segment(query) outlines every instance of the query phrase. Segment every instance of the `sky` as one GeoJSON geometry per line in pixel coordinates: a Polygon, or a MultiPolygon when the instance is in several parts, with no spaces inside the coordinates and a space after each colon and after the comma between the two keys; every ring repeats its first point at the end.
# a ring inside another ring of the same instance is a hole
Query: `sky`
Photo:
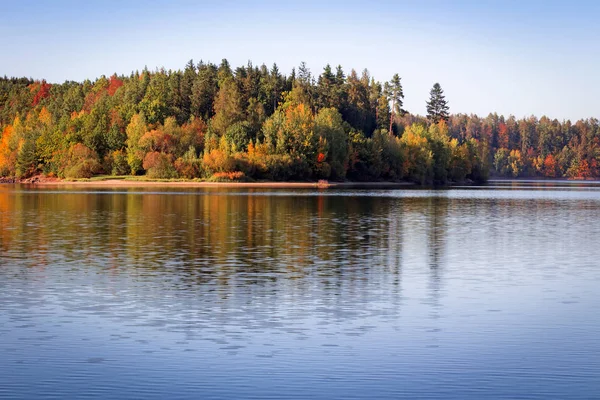
{"type": "Polygon", "coordinates": [[[326,64],[341,65],[346,73],[367,69],[376,80],[387,81],[397,72],[403,80],[406,111],[423,115],[431,87],[436,81],[442,85],[452,112],[485,115],[491,112],[519,117],[544,115],[561,120],[600,117],[600,1],[496,1],[486,0],[454,1],[363,1],[311,0],[290,2],[282,1],[147,1],[0,0],[0,75],[30,77],[54,82],[92,80],[102,75],[125,74],[145,68],[182,69],[189,60],[219,62],[226,57],[234,68],[250,61],[255,65],[277,63],[281,71],[287,74],[304,60],[314,75],[319,75],[326,64]]]}

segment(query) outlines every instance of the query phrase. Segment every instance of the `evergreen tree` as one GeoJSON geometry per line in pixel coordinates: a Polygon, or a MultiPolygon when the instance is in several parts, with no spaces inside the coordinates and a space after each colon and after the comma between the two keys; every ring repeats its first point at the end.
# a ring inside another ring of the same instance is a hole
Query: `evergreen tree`
{"type": "Polygon", "coordinates": [[[434,123],[437,123],[441,120],[448,121],[449,115],[449,108],[442,89],[439,83],[435,83],[433,87],[430,92],[430,100],[426,103],[427,107],[428,119],[434,123]]]}
{"type": "Polygon", "coordinates": [[[217,67],[212,63],[205,64],[201,61],[198,67],[198,72],[192,87],[191,100],[191,114],[197,117],[201,117],[206,121],[213,116],[213,103],[218,90],[217,83],[217,67]]]}
{"type": "MultiPolygon", "coordinates": [[[[312,77],[311,73],[309,69],[304,61],[302,61],[299,67],[298,72],[297,79],[298,83],[302,86],[307,86],[311,84],[312,82],[312,77]]],[[[329,71],[331,74],[331,69],[329,65],[329,71]]]]}
{"type": "Polygon", "coordinates": [[[327,64],[324,69],[323,73],[319,76],[317,86],[317,103],[319,109],[335,106],[335,95],[336,77],[333,73],[331,68],[329,64],[327,64]]]}
{"type": "Polygon", "coordinates": [[[191,99],[192,101],[192,91],[194,83],[197,77],[196,67],[193,61],[194,60],[190,60],[186,66],[182,77],[180,85],[180,89],[182,104],[182,120],[188,120],[191,114],[192,106],[191,99]]]}
{"type": "Polygon", "coordinates": [[[36,150],[35,141],[31,138],[26,138],[19,147],[17,155],[16,166],[16,173],[18,177],[26,177],[31,174],[35,170],[37,161],[36,154],[36,150]]]}
{"type": "Polygon", "coordinates": [[[389,134],[393,134],[393,123],[395,114],[403,115],[405,111],[402,109],[403,101],[404,97],[403,90],[401,83],[401,79],[398,74],[394,74],[390,82],[385,84],[385,93],[387,97],[389,102],[391,102],[391,108],[389,130],[389,134]]]}
{"type": "Polygon", "coordinates": [[[280,97],[283,90],[282,83],[281,84],[282,77],[279,71],[279,69],[276,63],[274,63],[271,69],[269,82],[270,84],[270,90],[272,95],[273,105],[273,109],[271,115],[275,111],[280,100],[280,97]]]}

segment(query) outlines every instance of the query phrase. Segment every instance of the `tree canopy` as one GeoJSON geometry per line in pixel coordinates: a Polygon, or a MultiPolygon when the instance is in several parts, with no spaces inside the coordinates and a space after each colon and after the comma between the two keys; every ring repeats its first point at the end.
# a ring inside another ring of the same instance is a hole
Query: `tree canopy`
{"type": "Polygon", "coordinates": [[[345,72],[342,67],[326,66],[315,76],[304,62],[287,76],[275,64],[270,67],[250,63],[234,68],[225,59],[218,63],[189,61],[182,70],[146,69],[126,75],[102,76],[93,81],[54,83],[24,78],[0,78],[0,177],[26,177],[41,173],[66,178],[88,177],[98,174],[144,174],[154,179],[175,178],[225,180],[352,180],[356,181],[407,180],[423,183],[445,183],[450,181],[485,180],[489,174],[510,176],[591,177],[600,176],[600,127],[596,119],[571,122],[532,117],[519,119],[491,114],[484,118],[474,115],[450,114],[440,84],[433,85],[427,119],[404,110],[404,94],[399,73],[383,84],[366,70],[345,72]]]}

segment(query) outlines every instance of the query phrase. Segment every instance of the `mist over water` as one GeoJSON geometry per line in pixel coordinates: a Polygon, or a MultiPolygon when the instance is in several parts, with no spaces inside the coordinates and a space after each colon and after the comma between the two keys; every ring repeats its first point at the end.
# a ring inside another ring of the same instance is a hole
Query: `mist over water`
{"type": "Polygon", "coordinates": [[[125,190],[113,191],[51,190],[22,186],[0,185],[0,398],[231,398],[244,399],[287,398],[588,399],[600,394],[600,245],[600,186],[585,183],[555,184],[496,182],[488,187],[445,190],[312,191],[308,190],[125,190]]]}

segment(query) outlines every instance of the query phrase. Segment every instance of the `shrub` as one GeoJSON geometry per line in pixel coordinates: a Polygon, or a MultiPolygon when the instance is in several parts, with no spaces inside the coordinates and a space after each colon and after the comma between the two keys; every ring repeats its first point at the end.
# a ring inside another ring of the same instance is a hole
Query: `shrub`
{"type": "Polygon", "coordinates": [[[128,174],[130,171],[130,167],[128,163],[127,156],[125,152],[120,150],[116,150],[106,155],[104,159],[104,163],[103,167],[104,171],[113,175],[113,176],[124,175],[128,174]]]}
{"type": "Polygon", "coordinates": [[[187,152],[181,157],[176,160],[174,165],[177,172],[180,176],[189,179],[200,177],[202,169],[201,160],[196,156],[196,152],[194,146],[190,146],[187,152]]]}
{"type": "Polygon", "coordinates": [[[81,143],[77,143],[69,148],[63,160],[62,175],[67,178],[71,179],[80,178],[89,178],[100,172],[101,168],[97,153],[81,143]]]}
{"type": "Polygon", "coordinates": [[[190,161],[180,157],[175,161],[174,165],[175,169],[180,177],[188,179],[200,178],[202,170],[200,161],[190,161]]]}
{"type": "Polygon", "coordinates": [[[234,172],[220,172],[213,174],[211,178],[210,177],[210,181],[218,182],[239,181],[243,181],[247,180],[245,175],[244,172],[240,171],[236,171],[234,172]]]}
{"type": "Polygon", "coordinates": [[[144,157],[143,168],[147,171],[146,175],[151,178],[160,179],[171,179],[177,177],[177,172],[174,167],[172,161],[172,157],[171,155],[159,152],[150,152],[144,157]]]}
{"type": "Polygon", "coordinates": [[[292,160],[290,156],[286,154],[281,155],[273,155],[269,156],[266,160],[266,168],[267,174],[269,179],[276,181],[283,181],[291,179],[292,173],[291,168],[292,160]]]}
{"type": "Polygon", "coordinates": [[[330,177],[331,175],[331,171],[332,169],[330,164],[326,162],[322,161],[323,162],[318,162],[315,166],[315,176],[321,179],[326,179],[330,177]]]}
{"type": "Polygon", "coordinates": [[[224,151],[218,149],[214,149],[209,152],[204,154],[202,162],[205,171],[210,175],[220,172],[231,172],[235,170],[235,166],[236,164],[234,158],[232,157],[224,151]]]}

